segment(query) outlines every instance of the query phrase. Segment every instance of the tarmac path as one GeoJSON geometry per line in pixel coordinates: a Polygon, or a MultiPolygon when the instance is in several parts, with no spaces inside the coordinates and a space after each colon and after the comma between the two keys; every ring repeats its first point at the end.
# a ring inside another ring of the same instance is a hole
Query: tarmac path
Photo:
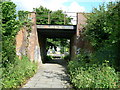
{"type": "Polygon", "coordinates": [[[41,66],[40,67],[36,74],[29,80],[28,81],[24,86],[23,84],[23,88],[70,88],[72,87],[69,82],[70,82],[68,75],[66,72],[66,62],[64,60],[60,59],[55,59],[57,60],[53,60],[50,62],[46,63],[41,66]]]}

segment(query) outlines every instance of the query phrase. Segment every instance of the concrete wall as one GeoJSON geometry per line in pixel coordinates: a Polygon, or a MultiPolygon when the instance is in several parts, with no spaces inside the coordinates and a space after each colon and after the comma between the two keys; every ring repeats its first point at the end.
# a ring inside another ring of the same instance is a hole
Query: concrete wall
{"type": "Polygon", "coordinates": [[[34,61],[39,62],[40,65],[42,63],[40,53],[40,49],[39,45],[37,32],[36,23],[36,14],[33,12],[32,11],[29,15],[29,18],[31,18],[33,24],[31,28],[32,28],[31,32],[29,33],[27,32],[27,28],[25,27],[21,28],[21,29],[18,33],[16,37],[16,53],[19,57],[20,59],[22,55],[27,55],[31,61],[34,61]]]}

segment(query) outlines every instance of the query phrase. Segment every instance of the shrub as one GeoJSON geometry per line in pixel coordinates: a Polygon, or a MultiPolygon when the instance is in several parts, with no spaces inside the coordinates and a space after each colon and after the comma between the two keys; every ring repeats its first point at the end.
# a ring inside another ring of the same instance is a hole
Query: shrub
{"type": "Polygon", "coordinates": [[[32,24],[28,18],[28,12],[24,11],[19,11],[17,16],[16,12],[16,5],[12,2],[8,0],[4,0],[0,3],[2,14],[2,45],[2,61],[0,61],[3,64],[0,66],[2,69],[2,75],[0,77],[0,81],[2,77],[2,87],[0,84],[0,88],[15,88],[21,85],[27,79],[32,76],[35,72],[37,67],[37,64],[29,61],[28,58],[24,57],[20,60],[16,58],[16,53],[15,46],[16,42],[15,41],[15,37],[17,33],[20,29],[22,27],[26,26],[28,28],[27,31],[30,29],[32,24]],[[17,18],[19,19],[16,19],[17,18]]]}
{"type": "Polygon", "coordinates": [[[87,64],[77,61],[77,60],[75,61],[70,61],[68,65],[68,69],[70,74],[70,77],[71,81],[76,88],[115,88],[117,87],[116,83],[118,83],[118,75],[116,74],[115,69],[107,65],[109,64],[105,63],[104,63],[101,65],[86,63],[87,64]]]}
{"type": "Polygon", "coordinates": [[[29,61],[29,59],[27,57],[23,56],[22,60],[20,60],[16,58],[15,64],[11,64],[7,65],[8,67],[7,68],[3,68],[2,82],[3,88],[16,88],[23,84],[24,82],[25,84],[26,79],[27,79],[33,76],[37,69],[37,63],[36,63],[29,61]]]}
{"type": "Polygon", "coordinates": [[[98,51],[93,53],[86,52],[85,50],[82,50],[79,55],[77,55],[75,59],[69,62],[68,67],[68,69],[70,76],[71,81],[76,88],[114,88],[119,87],[116,85],[120,82],[118,82],[119,77],[114,68],[110,63],[112,63],[106,60],[105,61],[104,55],[106,55],[106,54],[102,52],[104,54],[102,54],[99,52],[98,51]],[[100,60],[101,59],[103,60],[100,60]]]}
{"type": "Polygon", "coordinates": [[[52,56],[46,56],[46,61],[51,61],[52,60],[52,56]]]}
{"type": "Polygon", "coordinates": [[[64,55],[64,60],[70,61],[70,55],[66,55],[65,57],[64,55]]]}
{"type": "Polygon", "coordinates": [[[103,53],[106,53],[106,56],[104,55],[105,56],[103,60],[107,57],[108,57],[109,61],[115,64],[116,68],[116,69],[120,71],[120,56],[119,58],[120,54],[120,48],[119,50],[120,42],[120,28],[119,30],[120,26],[119,24],[120,22],[120,1],[116,2],[111,2],[106,5],[103,5],[105,4],[99,6],[99,9],[95,8],[94,8],[92,13],[88,15],[87,16],[87,21],[86,21],[87,23],[85,27],[84,33],[84,37],[85,35],[87,39],[89,39],[90,42],[94,49],[94,51],[102,51],[99,49],[104,49],[103,53]]]}

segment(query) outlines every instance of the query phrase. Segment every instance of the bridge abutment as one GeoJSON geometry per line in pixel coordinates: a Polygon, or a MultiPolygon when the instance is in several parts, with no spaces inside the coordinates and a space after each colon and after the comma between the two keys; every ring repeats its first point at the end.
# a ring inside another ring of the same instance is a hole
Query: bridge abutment
{"type": "Polygon", "coordinates": [[[26,27],[21,28],[17,35],[16,36],[16,53],[21,60],[22,56],[26,56],[32,61],[39,62],[37,63],[42,64],[40,52],[40,48],[38,40],[38,37],[36,23],[36,16],[35,12],[31,12],[29,15],[29,19],[30,17],[33,24],[31,27],[31,31],[29,32],[28,32],[26,27]]]}

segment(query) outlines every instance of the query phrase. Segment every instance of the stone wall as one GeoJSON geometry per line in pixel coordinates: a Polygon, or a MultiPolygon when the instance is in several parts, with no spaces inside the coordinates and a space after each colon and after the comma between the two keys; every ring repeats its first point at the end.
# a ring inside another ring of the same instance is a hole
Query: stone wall
{"type": "Polygon", "coordinates": [[[33,24],[31,28],[31,32],[29,33],[27,32],[26,27],[21,28],[21,29],[18,33],[16,37],[16,53],[19,57],[20,59],[22,55],[27,55],[31,61],[39,62],[40,65],[42,63],[40,53],[40,48],[38,40],[37,30],[36,25],[36,14],[33,12],[32,11],[29,15],[29,18],[31,18],[33,24]]]}

